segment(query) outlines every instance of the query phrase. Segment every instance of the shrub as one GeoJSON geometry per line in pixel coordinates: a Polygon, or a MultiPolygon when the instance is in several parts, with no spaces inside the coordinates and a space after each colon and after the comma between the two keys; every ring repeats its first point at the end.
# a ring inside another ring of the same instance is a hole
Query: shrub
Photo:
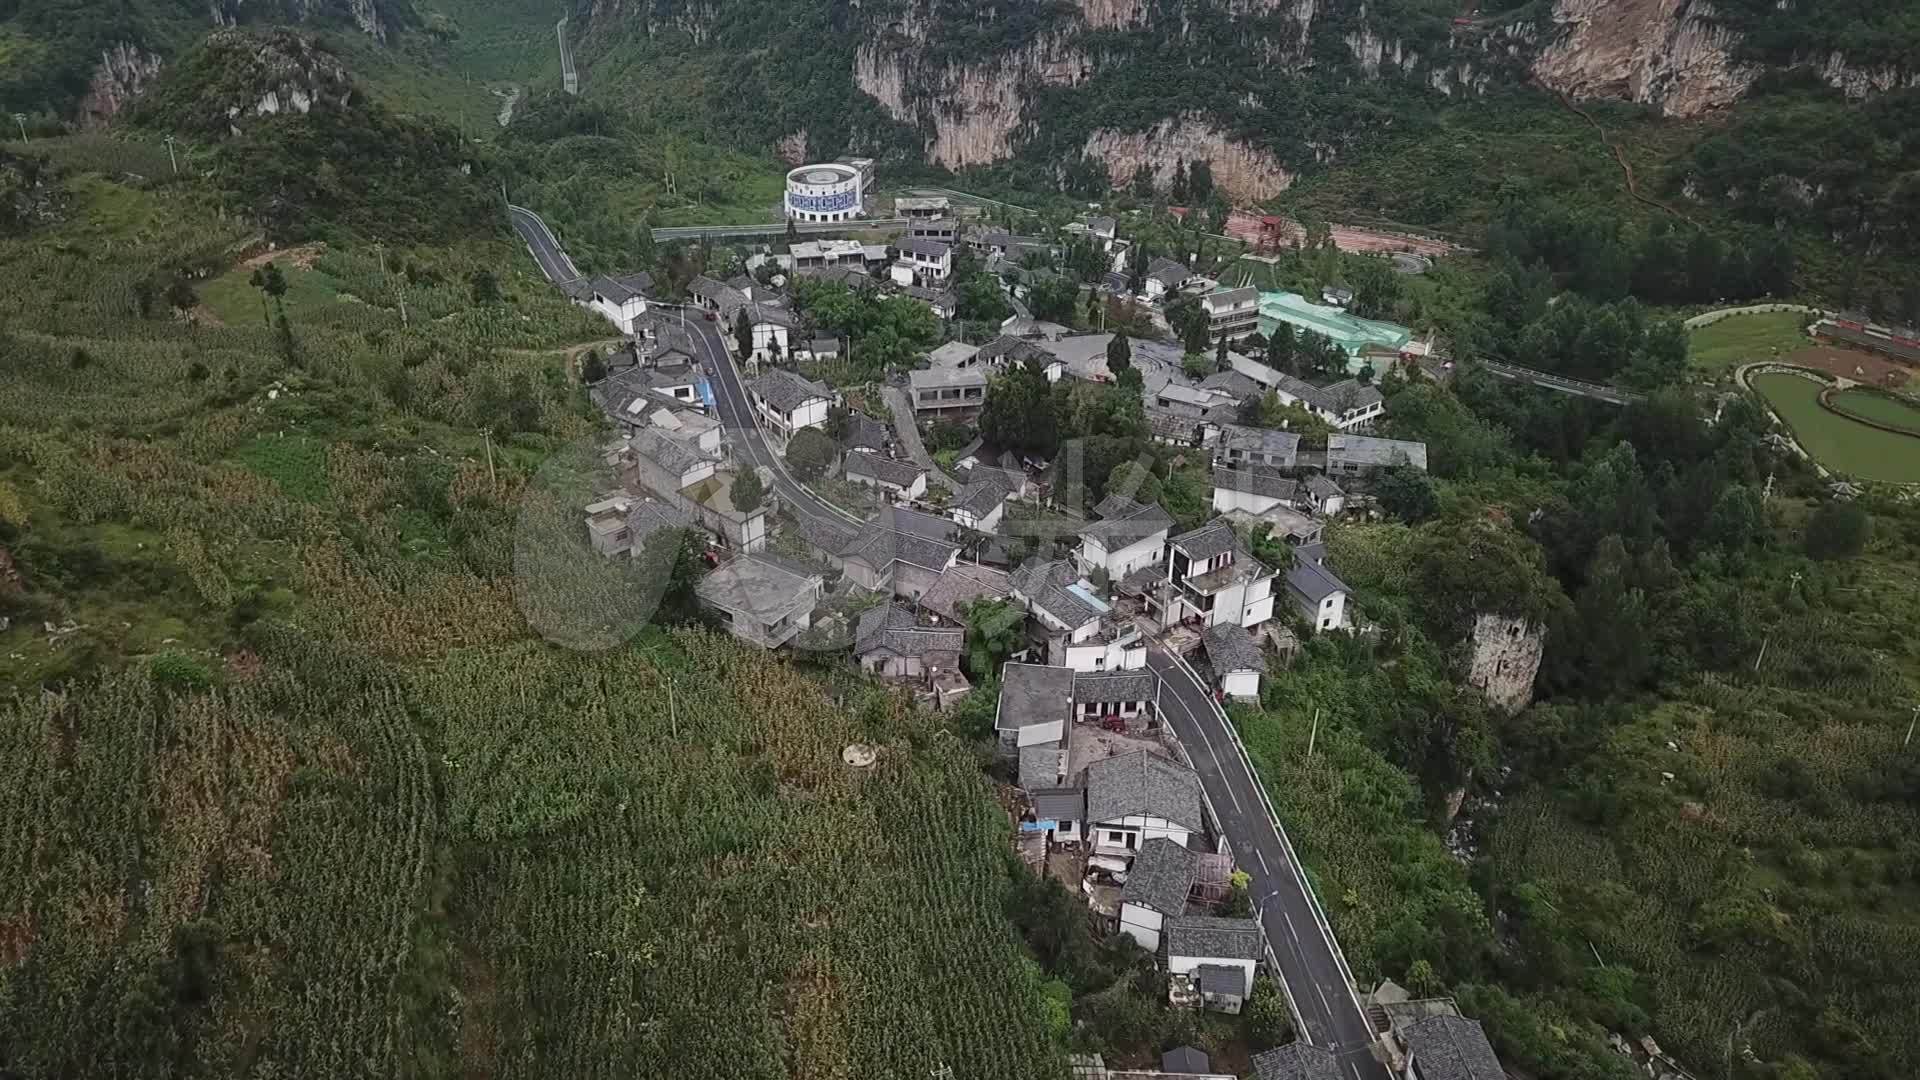
{"type": "Polygon", "coordinates": [[[195,690],[204,689],[212,685],[213,680],[211,672],[200,662],[181,653],[168,651],[157,655],[152,659],[150,667],[151,673],[156,682],[164,687],[181,690],[195,690]]]}
{"type": "Polygon", "coordinates": [[[1804,548],[1809,556],[1818,560],[1831,560],[1855,557],[1863,551],[1871,535],[1871,517],[1865,509],[1853,502],[1831,501],[1823,504],[1809,519],[1805,527],[1804,548]]]}

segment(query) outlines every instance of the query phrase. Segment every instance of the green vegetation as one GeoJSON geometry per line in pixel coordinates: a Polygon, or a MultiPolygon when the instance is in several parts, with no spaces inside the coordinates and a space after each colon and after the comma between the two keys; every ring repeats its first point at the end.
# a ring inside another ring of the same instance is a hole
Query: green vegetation
{"type": "Polygon", "coordinates": [[[1544,1078],[1621,1079],[1633,1073],[1605,1044],[1607,1033],[1650,1034],[1692,1068],[1720,1061],[1734,1035],[1734,1076],[1898,1077],[1911,1073],[1920,1045],[1898,1017],[1920,1008],[1903,970],[1920,959],[1914,932],[1916,759],[1900,749],[1920,674],[1920,646],[1904,628],[1920,614],[1920,588],[1911,571],[1920,525],[1913,505],[1870,496],[1864,504],[1830,503],[1809,467],[1764,449],[1765,419],[1751,398],[1728,402],[1710,427],[1690,393],[1669,390],[1624,411],[1515,387],[1467,368],[1449,392],[1389,379],[1387,433],[1426,439],[1433,463],[1433,502],[1402,507],[1412,524],[1344,524],[1330,535],[1331,557],[1379,637],[1313,637],[1292,666],[1269,676],[1261,705],[1234,714],[1359,975],[1450,992],[1482,1019],[1510,1066],[1544,1078]],[[1546,650],[1532,705],[1509,717],[1458,690],[1477,614],[1520,616],[1545,632],[1546,650]],[[1463,799],[1473,850],[1457,859],[1439,837],[1463,799]],[[1771,503],[1758,496],[1768,474],[1778,482],[1771,503]]]}
{"type": "Polygon", "coordinates": [[[1781,358],[1810,343],[1803,328],[1809,316],[1798,312],[1761,312],[1726,317],[1688,332],[1689,359],[1693,366],[1711,371],[1718,371],[1745,363],[1781,358]]]}
{"type": "Polygon", "coordinates": [[[938,732],[932,715],[850,680],[831,692],[790,665],[685,624],[686,549],[677,551],[653,626],[625,602],[629,570],[585,552],[577,513],[595,478],[555,470],[556,451],[594,445],[599,433],[564,360],[607,330],[542,283],[514,245],[482,235],[451,246],[407,245],[351,204],[339,208],[372,232],[249,265],[251,224],[218,217],[214,191],[195,180],[150,190],[98,178],[54,178],[72,216],[0,242],[0,276],[13,283],[0,348],[0,639],[8,701],[0,718],[0,1068],[35,1075],[344,1075],[396,1060],[421,1074],[644,1076],[924,1075],[945,1063],[966,1074],[1030,1077],[1061,1072],[1060,998],[1032,970],[1005,916],[1019,878],[1003,853],[1005,828],[968,746],[938,732]],[[562,630],[555,618],[641,631],[571,652],[533,637],[562,630]],[[139,298],[155,281],[187,283],[206,301],[200,319],[139,298]],[[872,770],[849,769],[839,751],[857,740],[880,750],[872,770]],[[478,268],[496,275],[499,297],[474,298],[478,268]],[[912,818],[939,835],[885,826],[912,818]]]}
{"type": "Polygon", "coordinates": [[[1761,374],[1750,381],[1791,428],[1797,441],[1818,461],[1829,468],[1864,479],[1920,484],[1920,440],[1860,424],[1821,406],[1817,398],[1823,385],[1801,377],[1787,374],[1761,374]]]}
{"type": "Polygon", "coordinates": [[[1910,399],[1875,390],[1861,389],[1847,389],[1828,396],[1828,404],[1837,411],[1920,436],[1920,404],[1910,399]]]}

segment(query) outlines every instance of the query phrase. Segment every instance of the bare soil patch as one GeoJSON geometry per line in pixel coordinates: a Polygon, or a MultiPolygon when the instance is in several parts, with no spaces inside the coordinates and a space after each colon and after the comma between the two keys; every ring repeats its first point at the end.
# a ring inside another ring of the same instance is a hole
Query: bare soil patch
{"type": "Polygon", "coordinates": [[[1803,348],[1781,358],[1782,362],[1819,370],[1832,375],[1880,387],[1897,388],[1905,385],[1913,378],[1913,370],[1895,361],[1873,353],[1820,345],[1803,348]]]}
{"type": "Polygon", "coordinates": [[[263,251],[243,261],[239,264],[242,269],[250,270],[259,268],[271,262],[284,261],[295,269],[310,270],[326,249],[323,243],[311,244],[263,251]]]}

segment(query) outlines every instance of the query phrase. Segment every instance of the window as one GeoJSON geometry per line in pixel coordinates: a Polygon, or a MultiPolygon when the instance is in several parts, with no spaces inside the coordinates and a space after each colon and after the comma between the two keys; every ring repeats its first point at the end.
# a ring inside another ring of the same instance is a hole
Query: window
{"type": "Polygon", "coordinates": [[[1124,844],[1131,848],[1131,834],[1109,830],[1104,833],[1104,842],[1110,845],[1117,845],[1124,844]]]}

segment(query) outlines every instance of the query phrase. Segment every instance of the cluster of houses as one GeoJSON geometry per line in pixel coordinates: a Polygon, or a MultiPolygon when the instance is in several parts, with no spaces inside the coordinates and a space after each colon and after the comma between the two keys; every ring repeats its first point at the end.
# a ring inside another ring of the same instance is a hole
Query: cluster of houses
{"type": "MultiPolygon", "coordinates": [[[[590,279],[575,294],[630,335],[591,394],[621,434],[604,452],[621,484],[584,508],[591,544],[606,557],[659,558],[692,530],[715,552],[697,586],[698,599],[738,638],[763,647],[845,648],[861,671],[908,688],[931,708],[945,709],[974,690],[963,666],[972,603],[1002,600],[1020,613],[1022,636],[1000,673],[993,728],[1021,801],[1016,843],[1024,859],[1075,886],[1108,926],[1155,954],[1167,974],[1170,1005],[1239,1013],[1269,952],[1259,922],[1227,915],[1234,864],[1210,819],[1199,781],[1162,722],[1160,677],[1146,665],[1149,636],[1193,658],[1222,699],[1258,700],[1270,660],[1296,649],[1295,623],[1324,634],[1352,629],[1348,587],[1327,562],[1323,524],[1351,507],[1382,468],[1427,468],[1425,446],[1360,434],[1383,409],[1379,391],[1352,379],[1318,388],[1230,350],[1231,368],[1196,381],[1182,374],[1178,347],[1131,341],[1153,437],[1207,456],[1215,517],[1184,530],[1162,506],[1111,493],[1057,555],[1012,566],[999,539],[1010,503],[1039,494],[1042,483],[1021,460],[963,451],[956,488],[932,498],[931,477],[885,420],[855,412],[834,423],[844,399],[834,390],[774,361],[838,356],[839,342],[808,337],[782,290],[747,279],[693,281],[691,303],[731,329],[745,316],[758,373],[744,385],[765,442],[781,453],[801,430],[836,428],[836,474],[881,494],[882,508],[861,523],[801,512],[786,516],[771,470],[759,467],[759,498],[736,505],[733,490],[754,466],[724,437],[685,315],[649,308],[645,275],[590,279]],[[1335,429],[1324,450],[1302,450],[1300,435],[1239,424],[1240,402],[1269,392],[1324,419],[1335,429]],[[1268,566],[1247,540],[1259,524],[1292,545],[1292,566],[1268,566]]],[[[970,243],[989,261],[1014,266],[1040,239],[958,229],[943,199],[898,200],[910,234],[888,246],[833,239],[792,243],[782,269],[950,306],[954,246],[970,243]]],[[[1112,336],[1035,333],[940,346],[906,386],[916,421],[971,420],[985,404],[992,373],[1010,364],[1037,364],[1050,380],[1112,381],[1105,355],[1112,336]]],[[[1405,1080],[1490,1080],[1500,1074],[1477,1024],[1403,993],[1377,1005],[1405,1080]]],[[[1253,1057],[1260,1080],[1329,1080],[1338,1074],[1331,1052],[1298,1042],[1253,1057]]],[[[1232,342],[1260,327],[1263,298],[1249,290],[1215,290],[1202,297],[1217,336],[1232,342]]],[[[1209,1074],[1204,1053],[1184,1047],[1169,1053],[1160,1073],[1108,1069],[1097,1056],[1075,1059],[1075,1076],[1093,1079],[1209,1074]]],[[[1157,259],[1147,274],[1147,294],[1162,298],[1196,284],[1185,266],[1157,259]]],[[[1110,218],[1090,217],[1081,227],[1123,262],[1128,253],[1110,218]]]]}

